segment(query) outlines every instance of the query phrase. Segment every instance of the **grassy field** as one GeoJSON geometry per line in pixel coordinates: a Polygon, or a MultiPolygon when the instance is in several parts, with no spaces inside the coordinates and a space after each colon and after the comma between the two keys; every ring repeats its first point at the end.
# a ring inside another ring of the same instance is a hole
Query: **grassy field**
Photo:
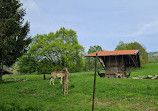
{"type": "Polygon", "coordinates": [[[157,74],[158,76],[158,63],[148,63],[150,64],[146,64],[143,68],[137,69],[133,69],[131,74],[132,78],[134,76],[144,76],[157,74]]]}
{"type": "MultiPolygon", "coordinates": [[[[94,72],[82,72],[78,73],[72,73],[72,76],[69,77],[70,81],[69,88],[69,94],[65,96],[61,90],[62,86],[60,83],[60,79],[55,79],[55,85],[49,85],[49,79],[50,75],[46,76],[47,80],[42,80],[44,75],[26,75],[14,76],[16,75],[8,76],[3,76],[4,83],[0,85],[0,110],[3,111],[25,111],[30,110],[34,111],[38,110],[51,111],[90,111],[92,106],[92,98],[93,86],[94,72]]],[[[141,80],[127,79],[103,78],[97,76],[96,83],[96,91],[95,106],[95,110],[100,111],[154,111],[158,111],[158,80],[140,79],[141,80]]],[[[132,71],[132,76],[141,75],[149,75],[158,74],[158,64],[148,64],[143,68],[132,71]]]]}
{"type": "Polygon", "coordinates": [[[158,57],[158,53],[157,53],[152,56],[154,56],[158,57]]]}

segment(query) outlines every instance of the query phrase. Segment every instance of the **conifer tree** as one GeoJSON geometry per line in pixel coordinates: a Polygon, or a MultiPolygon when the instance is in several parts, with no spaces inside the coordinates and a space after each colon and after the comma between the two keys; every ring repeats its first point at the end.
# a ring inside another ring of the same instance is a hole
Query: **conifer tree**
{"type": "MultiPolygon", "coordinates": [[[[1,62],[3,60],[7,61],[11,60],[15,60],[19,57],[23,55],[27,50],[27,47],[31,41],[31,39],[28,35],[28,33],[30,29],[30,25],[28,21],[27,20],[24,24],[24,17],[26,13],[24,9],[22,7],[23,4],[18,0],[0,0],[0,58],[1,62]]],[[[7,64],[7,63],[4,65],[11,65],[15,62],[10,63],[12,64],[7,64]]]]}

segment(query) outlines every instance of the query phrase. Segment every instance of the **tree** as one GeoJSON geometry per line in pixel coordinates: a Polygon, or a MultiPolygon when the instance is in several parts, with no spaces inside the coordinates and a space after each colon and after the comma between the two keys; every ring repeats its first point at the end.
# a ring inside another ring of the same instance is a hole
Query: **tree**
{"type": "Polygon", "coordinates": [[[140,59],[141,65],[143,65],[148,62],[148,57],[149,59],[148,54],[146,50],[142,45],[137,42],[129,43],[123,43],[122,41],[120,42],[119,42],[118,46],[114,49],[117,50],[133,50],[138,49],[140,53],[140,59]]]}
{"type": "Polygon", "coordinates": [[[73,30],[68,30],[63,27],[55,33],[52,32],[47,35],[47,34],[42,35],[38,35],[33,38],[32,42],[29,47],[29,49],[26,55],[28,56],[29,55],[34,58],[35,58],[36,67],[36,71],[40,72],[38,73],[45,72],[50,72],[56,70],[61,70],[65,67],[69,67],[69,71],[82,71],[84,66],[83,57],[84,48],[78,43],[77,36],[76,32],[73,30]]]}
{"type": "MultiPolygon", "coordinates": [[[[85,70],[87,71],[91,70],[95,70],[93,69],[95,68],[93,64],[95,64],[95,59],[91,57],[86,57],[85,60],[85,70]]],[[[102,51],[102,47],[98,45],[94,45],[96,46],[90,46],[89,51],[88,49],[88,54],[94,53],[97,52],[102,51]]],[[[97,65],[100,69],[102,67],[99,62],[97,62],[97,65]]]]}
{"type": "MultiPolygon", "coordinates": [[[[15,60],[19,57],[23,55],[27,50],[27,47],[31,41],[31,39],[28,35],[29,29],[30,26],[28,22],[25,22],[24,24],[24,20],[23,18],[26,13],[24,9],[21,7],[22,5],[23,4],[18,1],[20,0],[0,0],[0,60],[15,60]]],[[[11,65],[15,62],[11,62],[13,63],[8,65],[11,65]]],[[[7,66],[7,63],[6,64],[7,66]]]]}
{"type": "Polygon", "coordinates": [[[102,47],[97,45],[95,46],[90,46],[89,51],[88,49],[88,54],[94,53],[95,52],[102,51],[102,47]]]}
{"type": "Polygon", "coordinates": [[[35,63],[36,65],[35,58],[30,56],[31,55],[24,56],[26,55],[22,56],[23,57],[19,58],[19,62],[17,62],[18,67],[19,65],[18,71],[24,73],[31,73],[36,72],[36,67],[35,63]]]}

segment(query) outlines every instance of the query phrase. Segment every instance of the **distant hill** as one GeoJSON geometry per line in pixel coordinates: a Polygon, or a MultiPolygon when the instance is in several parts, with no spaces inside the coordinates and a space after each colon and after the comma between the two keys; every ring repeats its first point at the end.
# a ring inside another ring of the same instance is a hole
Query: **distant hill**
{"type": "Polygon", "coordinates": [[[148,55],[149,53],[149,57],[153,58],[154,57],[158,57],[158,52],[149,52],[148,55]]]}

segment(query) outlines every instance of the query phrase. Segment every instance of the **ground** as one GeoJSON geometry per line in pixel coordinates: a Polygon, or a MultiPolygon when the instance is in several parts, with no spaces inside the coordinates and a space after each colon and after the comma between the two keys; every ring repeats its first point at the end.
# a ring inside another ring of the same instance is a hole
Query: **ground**
{"type": "MultiPolygon", "coordinates": [[[[49,79],[50,75],[46,76],[47,80],[43,80],[43,75],[19,75],[5,76],[3,77],[4,83],[0,85],[1,90],[0,91],[0,95],[1,99],[0,104],[0,110],[4,111],[17,110],[33,110],[56,111],[90,111],[92,107],[92,95],[93,89],[94,72],[84,72],[74,73],[69,77],[70,81],[69,88],[69,94],[65,96],[61,90],[62,86],[60,83],[60,79],[55,79],[55,85],[49,85],[49,79]]],[[[96,83],[95,110],[100,111],[106,111],[104,110],[113,111],[136,111],[134,110],[141,111],[158,111],[158,80],[142,79],[139,80],[114,78],[101,78],[97,75],[96,83]]],[[[132,76],[141,75],[152,75],[158,73],[158,64],[148,64],[143,68],[132,71],[132,76]]]]}

